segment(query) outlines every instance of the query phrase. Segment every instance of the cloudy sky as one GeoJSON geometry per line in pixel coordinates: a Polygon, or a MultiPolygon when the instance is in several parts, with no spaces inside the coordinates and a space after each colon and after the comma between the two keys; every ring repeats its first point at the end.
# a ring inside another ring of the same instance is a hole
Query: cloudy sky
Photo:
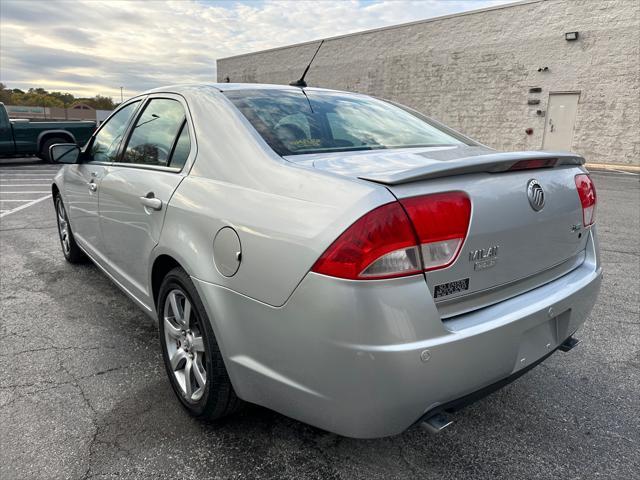
{"type": "Polygon", "coordinates": [[[210,82],[216,79],[215,59],[219,58],[337,35],[506,3],[512,0],[297,0],[223,1],[181,0],[177,1],[19,0],[0,0],[0,81],[12,88],[40,87],[90,96],[101,94],[119,100],[120,86],[124,86],[126,96],[164,84],[188,82],[210,82]]]}

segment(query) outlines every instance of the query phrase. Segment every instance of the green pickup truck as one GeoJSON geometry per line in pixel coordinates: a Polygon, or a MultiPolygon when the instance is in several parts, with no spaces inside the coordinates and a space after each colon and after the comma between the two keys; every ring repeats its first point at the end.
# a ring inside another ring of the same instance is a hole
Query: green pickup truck
{"type": "Polygon", "coordinates": [[[81,146],[87,142],[96,128],[96,123],[89,121],[53,121],[33,122],[28,120],[18,119],[10,120],[4,104],[0,103],[0,156],[35,154],[48,162],[52,162],[49,156],[49,147],[56,143],[75,143],[81,146]]]}

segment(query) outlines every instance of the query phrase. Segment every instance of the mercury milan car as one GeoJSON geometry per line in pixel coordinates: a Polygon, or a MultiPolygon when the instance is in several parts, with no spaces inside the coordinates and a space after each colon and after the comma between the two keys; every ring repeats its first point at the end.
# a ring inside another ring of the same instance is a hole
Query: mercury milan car
{"type": "Polygon", "coordinates": [[[236,410],[243,399],[341,435],[364,438],[396,435],[417,422],[438,431],[449,422],[446,415],[518,377],[559,349],[568,351],[576,342],[573,336],[593,308],[602,277],[595,224],[596,192],[581,157],[568,152],[496,152],[408,108],[360,94],[293,86],[217,84],[166,87],[150,91],[123,103],[81,149],[71,143],[52,146],[50,156],[63,165],[52,186],[62,251],[72,264],[88,257],[158,324],[160,343],[169,380],[180,402],[197,418],[217,419],[236,410]]]}

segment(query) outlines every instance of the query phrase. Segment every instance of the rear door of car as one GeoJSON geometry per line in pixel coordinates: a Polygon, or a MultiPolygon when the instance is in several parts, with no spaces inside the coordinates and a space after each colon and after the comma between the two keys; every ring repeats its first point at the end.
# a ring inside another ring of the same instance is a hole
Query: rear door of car
{"type": "Polygon", "coordinates": [[[118,157],[102,180],[100,188],[100,221],[103,239],[108,258],[108,268],[111,274],[135,296],[144,303],[151,307],[152,297],[148,284],[148,263],[152,249],[157,245],[162,228],[167,206],[174,192],[184,177],[195,155],[194,137],[186,103],[181,96],[169,94],[156,94],[149,97],[135,120],[131,125],[118,157]]]}

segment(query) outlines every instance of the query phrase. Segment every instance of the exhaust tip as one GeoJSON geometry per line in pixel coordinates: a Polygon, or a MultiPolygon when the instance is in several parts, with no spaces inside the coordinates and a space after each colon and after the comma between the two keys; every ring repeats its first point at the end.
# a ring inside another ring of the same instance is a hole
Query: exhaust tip
{"type": "Polygon", "coordinates": [[[424,420],[420,423],[420,427],[432,433],[438,433],[453,424],[453,421],[448,418],[445,414],[440,412],[433,415],[424,420]]]}
{"type": "Polygon", "coordinates": [[[568,352],[574,348],[574,347],[580,343],[580,340],[579,340],[572,336],[569,336],[559,347],[559,349],[564,352],[568,352]]]}

